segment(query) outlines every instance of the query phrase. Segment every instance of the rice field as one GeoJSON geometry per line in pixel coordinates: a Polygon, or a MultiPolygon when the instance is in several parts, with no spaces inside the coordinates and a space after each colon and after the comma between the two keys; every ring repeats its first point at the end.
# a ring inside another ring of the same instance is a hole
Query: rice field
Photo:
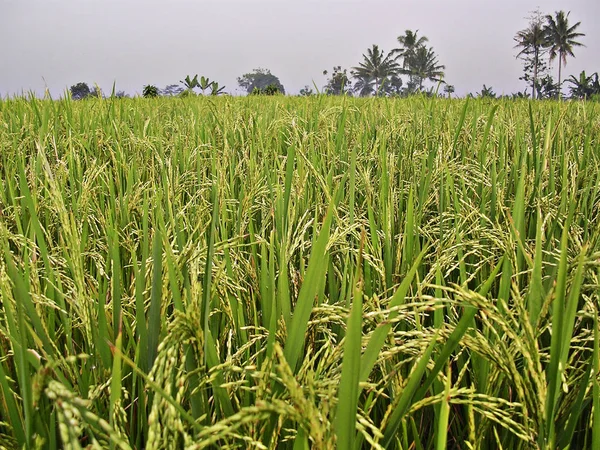
{"type": "Polygon", "coordinates": [[[591,449],[600,442],[600,107],[599,103],[457,100],[416,97],[404,99],[258,97],[240,98],[45,100],[31,98],[0,101],[0,448],[223,449],[591,449]]]}

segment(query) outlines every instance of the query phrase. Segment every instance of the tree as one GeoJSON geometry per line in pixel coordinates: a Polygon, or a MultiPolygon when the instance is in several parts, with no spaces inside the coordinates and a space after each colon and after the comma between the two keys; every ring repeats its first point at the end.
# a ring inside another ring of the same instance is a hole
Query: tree
{"type": "Polygon", "coordinates": [[[279,89],[278,85],[272,84],[260,89],[262,88],[255,87],[251,93],[248,95],[263,95],[272,96],[276,95],[283,94],[279,89]]]}
{"type": "Polygon", "coordinates": [[[243,75],[237,79],[239,86],[244,89],[250,94],[254,92],[255,88],[261,91],[265,90],[268,86],[273,85],[277,88],[277,90],[283,94],[285,94],[285,90],[278,77],[274,75],[267,69],[258,68],[251,72],[243,75]]]}
{"type": "Polygon", "coordinates": [[[282,93],[277,85],[273,84],[271,84],[262,89],[261,93],[265,95],[277,95],[282,93]]]}
{"type": "Polygon", "coordinates": [[[156,86],[152,85],[148,85],[144,86],[142,94],[144,98],[153,98],[158,97],[159,93],[159,89],[156,86]]]}
{"type": "Polygon", "coordinates": [[[372,83],[373,90],[376,95],[380,95],[379,88],[386,80],[399,73],[400,67],[392,53],[384,54],[377,45],[373,45],[363,56],[363,61],[357,66],[353,68],[353,76],[364,83],[372,83]]]}
{"type": "Polygon", "coordinates": [[[409,56],[408,67],[407,71],[411,77],[414,87],[418,86],[420,92],[423,87],[423,81],[428,80],[434,82],[442,82],[443,80],[445,66],[439,63],[437,56],[431,47],[420,46],[416,49],[415,53],[409,56]]]}
{"type": "Polygon", "coordinates": [[[380,94],[383,93],[389,96],[399,96],[403,94],[403,81],[398,74],[394,74],[384,80],[380,89],[379,88],[380,94]]]}
{"type": "Polygon", "coordinates": [[[600,95],[600,82],[598,73],[592,74],[591,76],[587,76],[585,71],[582,71],[577,79],[573,74],[566,81],[572,85],[570,88],[571,98],[580,99],[587,99],[595,95],[600,95]]]}
{"type": "Polygon", "coordinates": [[[196,74],[192,79],[188,74],[184,80],[180,80],[180,84],[181,83],[185,86],[185,91],[187,91],[187,95],[195,95],[194,88],[199,87],[200,87],[200,85],[198,81],[198,75],[196,74]]]}
{"type": "MultiPolygon", "coordinates": [[[[330,77],[328,78],[327,83],[324,87],[324,93],[328,95],[341,95],[346,94],[351,92],[352,88],[352,83],[348,76],[346,69],[342,69],[341,66],[335,66],[330,77]]],[[[328,75],[328,70],[323,71],[323,75],[328,75]]]]}
{"type": "Polygon", "coordinates": [[[120,90],[122,91],[116,91],[116,93],[114,95],[115,98],[129,98],[129,95],[125,93],[127,92],[120,90]]]}
{"type": "Polygon", "coordinates": [[[402,47],[392,50],[392,53],[397,54],[397,58],[403,58],[403,68],[408,69],[410,59],[415,53],[418,48],[425,46],[429,39],[426,36],[418,37],[418,31],[406,30],[404,35],[398,37],[397,40],[402,47]]]}
{"type": "Polygon", "coordinates": [[[510,98],[514,100],[521,99],[526,99],[530,98],[530,96],[526,89],[525,90],[521,92],[517,92],[510,95],[510,98]]]}
{"type": "Polygon", "coordinates": [[[366,97],[372,95],[374,92],[373,84],[374,85],[373,79],[368,76],[359,76],[353,75],[356,80],[353,87],[353,92],[362,97],[366,97]]]}
{"type": "Polygon", "coordinates": [[[536,86],[536,98],[541,99],[550,99],[557,98],[559,94],[560,90],[559,86],[554,80],[551,75],[547,74],[542,78],[538,79],[536,86]]]}
{"type": "Polygon", "coordinates": [[[492,87],[488,87],[484,84],[482,89],[480,93],[478,93],[478,97],[483,98],[490,98],[494,99],[498,97],[497,96],[492,87]]]}
{"type": "Polygon", "coordinates": [[[414,92],[419,84],[412,74],[413,70],[411,64],[414,60],[416,53],[418,49],[425,46],[429,41],[426,36],[418,37],[418,30],[414,31],[410,30],[405,30],[405,34],[398,37],[397,40],[401,47],[391,51],[397,55],[395,59],[402,59],[402,73],[409,75],[409,79],[407,89],[408,92],[414,92]]]}
{"type": "Polygon", "coordinates": [[[299,90],[301,91],[299,92],[300,96],[303,96],[309,97],[315,94],[314,93],[314,92],[312,88],[311,88],[307,85],[305,85],[305,87],[299,90]]]}
{"type": "Polygon", "coordinates": [[[90,96],[92,92],[89,87],[87,83],[83,82],[80,82],[71,86],[70,89],[72,99],[77,100],[81,100],[90,96]]]}
{"type": "Polygon", "coordinates": [[[219,83],[215,81],[214,81],[209,84],[211,89],[210,94],[212,96],[217,96],[223,94],[226,87],[225,86],[219,87],[219,83]]]}
{"type": "Polygon", "coordinates": [[[90,93],[90,97],[101,98],[104,96],[100,87],[96,85],[91,91],[90,93]]]}
{"type": "MultiPolygon", "coordinates": [[[[206,90],[210,88],[211,88],[211,94],[212,92],[212,87],[214,83],[210,81],[208,77],[206,77],[202,76],[199,83],[198,82],[198,86],[202,91],[202,95],[204,95],[206,90]]],[[[217,85],[217,91],[218,89],[218,83],[217,85]]]]}
{"type": "Polygon", "coordinates": [[[531,82],[532,98],[535,99],[536,90],[535,86],[541,72],[543,75],[548,68],[543,58],[544,54],[547,52],[548,42],[548,37],[547,30],[544,23],[544,18],[539,9],[531,13],[528,27],[518,32],[514,39],[516,43],[515,48],[521,48],[520,52],[516,56],[524,61],[524,76],[520,78],[527,82],[531,82]]]}
{"type": "Polygon", "coordinates": [[[167,85],[164,89],[160,91],[160,95],[167,96],[177,96],[181,94],[184,90],[183,88],[176,84],[170,84],[172,85],[167,85]]]}
{"type": "Polygon", "coordinates": [[[444,74],[445,66],[440,64],[437,56],[432,47],[426,47],[429,40],[426,36],[419,36],[418,31],[406,30],[404,35],[399,36],[397,40],[401,47],[393,50],[397,60],[402,58],[402,68],[401,73],[409,76],[407,88],[407,92],[413,92],[417,90],[422,91],[424,81],[429,80],[435,82],[442,81],[444,74]]]}
{"type": "Polygon", "coordinates": [[[453,86],[454,85],[446,84],[443,89],[445,94],[450,98],[453,93],[455,92],[455,87],[453,86]]]}
{"type": "Polygon", "coordinates": [[[546,30],[548,41],[550,62],[558,57],[559,62],[558,75],[558,98],[561,94],[562,68],[563,64],[566,66],[568,55],[574,57],[574,48],[583,46],[583,44],[575,40],[586,35],[576,31],[582,22],[578,22],[572,26],[569,26],[568,19],[570,12],[558,11],[554,17],[550,15],[546,16],[547,23],[546,30]]]}

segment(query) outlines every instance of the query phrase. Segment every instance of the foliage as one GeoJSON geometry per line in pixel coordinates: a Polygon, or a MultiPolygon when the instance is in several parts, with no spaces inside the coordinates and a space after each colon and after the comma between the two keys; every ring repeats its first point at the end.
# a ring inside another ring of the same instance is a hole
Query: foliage
{"type": "Polygon", "coordinates": [[[253,93],[257,88],[258,92],[263,92],[267,87],[272,85],[275,86],[280,93],[285,94],[285,90],[278,77],[274,75],[267,69],[257,68],[252,72],[245,74],[238,78],[238,83],[248,94],[253,93]]]}
{"type": "Polygon", "coordinates": [[[80,82],[71,86],[70,89],[71,98],[74,100],[81,100],[86,98],[90,96],[92,92],[87,83],[83,82],[80,82]]]}
{"type": "Polygon", "coordinates": [[[515,48],[521,49],[516,58],[523,59],[524,69],[524,74],[520,79],[532,84],[532,98],[536,99],[536,86],[540,77],[544,77],[547,73],[548,67],[545,57],[548,52],[548,30],[545,22],[546,20],[538,8],[536,11],[532,12],[529,18],[529,24],[527,28],[519,31],[514,39],[516,43],[515,48]]]}
{"type": "MultiPolygon", "coordinates": [[[[212,94],[212,90],[213,82],[210,81],[208,77],[206,77],[202,76],[198,85],[202,91],[203,96],[204,95],[206,90],[210,88],[212,94]]],[[[218,87],[217,85],[217,89],[218,91],[218,87]]]]}
{"type": "Polygon", "coordinates": [[[178,95],[179,98],[183,98],[194,97],[198,95],[193,91],[187,89],[183,89],[178,95]]]}
{"type": "Polygon", "coordinates": [[[367,75],[361,75],[359,76],[355,74],[354,76],[355,80],[353,88],[354,93],[361,97],[366,97],[371,95],[375,92],[374,87],[374,82],[372,78],[367,75]]]}
{"type": "Polygon", "coordinates": [[[159,90],[156,86],[152,85],[145,85],[143,89],[142,94],[144,98],[154,98],[159,96],[159,90]]]}
{"type": "Polygon", "coordinates": [[[194,89],[201,86],[200,85],[198,80],[198,76],[197,74],[192,78],[188,75],[183,79],[185,80],[180,80],[180,83],[182,83],[187,93],[186,95],[195,95],[194,89]]]}
{"type": "Polygon", "coordinates": [[[103,93],[101,89],[97,84],[91,91],[90,93],[90,97],[101,98],[103,98],[103,93]]]}
{"type": "Polygon", "coordinates": [[[442,82],[443,80],[445,66],[439,63],[437,56],[432,47],[428,48],[424,46],[419,46],[414,53],[404,58],[408,58],[406,71],[410,76],[412,85],[408,90],[416,88],[420,91],[422,90],[424,81],[428,80],[432,82],[442,82]]]}
{"type": "Polygon", "coordinates": [[[406,93],[410,94],[418,91],[422,93],[424,82],[428,80],[435,83],[443,81],[445,66],[439,63],[438,58],[432,47],[427,47],[428,39],[426,36],[419,36],[418,31],[406,30],[404,35],[399,36],[397,40],[401,47],[395,49],[391,52],[396,55],[396,60],[402,59],[402,64],[398,74],[408,75],[408,82],[405,89],[406,93]]]}
{"type": "Polygon", "coordinates": [[[214,81],[210,81],[209,77],[201,76],[199,80],[197,73],[192,79],[188,74],[185,79],[180,82],[185,86],[185,91],[178,93],[179,96],[184,97],[193,96],[197,94],[194,91],[195,88],[200,88],[202,92],[202,96],[206,94],[206,90],[209,90],[210,96],[215,96],[223,94],[225,89],[225,86],[220,87],[218,82],[214,81]]]}
{"type": "MultiPolygon", "coordinates": [[[[343,95],[348,94],[352,92],[352,82],[348,76],[347,69],[344,69],[340,66],[334,66],[331,74],[327,80],[326,84],[323,88],[323,92],[328,95],[343,95]]],[[[323,71],[323,75],[328,75],[328,70],[323,71]]]]}
{"type": "Polygon", "coordinates": [[[555,82],[551,75],[547,75],[542,78],[538,79],[536,86],[536,99],[556,99],[559,95],[560,89],[559,84],[555,82]]]}
{"type": "Polygon", "coordinates": [[[404,35],[399,36],[397,40],[401,47],[391,50],[396,55],[396,59],[402,59],[402,73],[409,76],[407,87],[407,92],[411,93],[415,92],[421,83],[415,78],[414,69],[411,65],[416,59],[417,50],[426,46],[429,40],[426,36],[418,36],[418,30],[414,31],[407,29],[404,35]]]}
{"type": "Polygon", "coordinates": [[[549,59],[552,61],[557,58],[559,63],[558,74],[558,96],[561,96],[562,82],[562,66],[567,64],[567,56],[574,57],[574,48],[584,46],[577,39],[586,35],[576,31],[582,22],[578,22],[571,26],[567,20],[571,12],[557,11],[554,16],[546,15],[547,25],[546,29],[549,49],[549,59]]]}
{"type": "Polygon", "coordinates": [[[492,87],[487,87],[484,83],[482,90],[478,93],[478,97],[483,98],[497,98],[497,96],[492,87]]]}
{"type": "Polygon", "coordinates": [[[449,97],[455,92],[455,85],[445,84],[443,90],[445,94],[449,97]]]}
{"type": "Polygon", "coordinates": [[[184,88],[176,84],[170,84],[172,85],[167,85],[165,88],[160,91],[160,95],[163,96],[167,96],[171,97],[178,96],[183,92],[184,92],[184,88]]]}
{"type": "Polygon", "coordinates": [[[271,84],[261,89],[257,87],[256,86],[250,94],[251,95],[263,95],[270,96],[282,94],[279,89],[277,85],[273,84],[271,84]]]}
{"type": "Polygon", "coordinates": [[[390,96],[400,96],[404,94],[403,85],[403,81],[398,74],[395,74],[384,80],[380,89],[380,93],[390,96]]]}
{"type": "Polygon", "coordinates": [[[514,100],[521,99],[526,99],[530,98],[530,94],[525,90],[523,91],[521,91],[511,94],[509,97],[514,100]]]}
{"type": "Polygon", "coordinates": [[[394,57],[392,51],[386,55],[380,50],[378,45],[374,45],[368,49],[366,54],[363,54],[363,61],[357,66],[352,68],[352,76],[361,82],[361,87],[359,92],[365,91],[367,85],[370,85],[370,88],[375,95],[381,95],[380,90],[381,86],[394,76],[398,74],[399,66],[394,57]]]}
{"type": "Polygon", "coordinates": [[[299,92],[300,96],[310,97],[310,96],[314,95],[314,91],[313,90],[310,86],[306,85],[305,86],[305,87],[301,89],[300,90],[299,92]]]}
{"type": "Polygon", "coordinates": [[[400,45],[399,48],[392,50],[398,57],[403,59],[403,68],[410,71],[410,63],[412,58],[414,58],[418,49],[426,46],[429,41],[429,39],[425,36],[418,37],[418,30],[414,31],[407,29],[404,35],[399,36],[397,40],[400,45]]]}
{"type": "Polygon", "coordinates": [[[582,71],[577,79],[573,74],[566,81],[571,84],[570,88],[571,98],[578,99],[588,99],[598,95],[600,95],[600,82],[598,73],[587,76],[585,71],[582,71]]]}
{"type": "Polygon", "coordinates": [[[289,97],[214,98],[208,103],[194,96],[181,101],[134,99],[119,103],[77,102],[17,98],[0,102],[0,144],[3,175],[0,179],[0,446],[9,448],[234,449],[250,448],[523,449],[590,448],[600,433],[599,359],[600,258],[600,111],[596,104],[580,103],[460,100],[409,98],[402,101],[318,96],[313,99],[289,97]]]}
{"type": "Polygon", "coordinates": [[[211,96],[217,96],[225,93],[225,86],[220,87],[218,82],[214,81],[209,84],[211,90],[210,93],[211,96]]]}

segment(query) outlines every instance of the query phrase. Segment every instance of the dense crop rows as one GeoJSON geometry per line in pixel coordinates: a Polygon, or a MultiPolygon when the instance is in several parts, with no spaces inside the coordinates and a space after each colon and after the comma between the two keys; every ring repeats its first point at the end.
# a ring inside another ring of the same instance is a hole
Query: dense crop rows
{"type": "Polygon", "coordinates": [[[24,448],[285,448],[520,449],[589,448],[600,439],[600,413],[598,312],[600,305],[600,113],[598,104],[502,102],[480,100],[308,98],[101,99],[81,101],[0,100],[0,446],[24,448]]]}

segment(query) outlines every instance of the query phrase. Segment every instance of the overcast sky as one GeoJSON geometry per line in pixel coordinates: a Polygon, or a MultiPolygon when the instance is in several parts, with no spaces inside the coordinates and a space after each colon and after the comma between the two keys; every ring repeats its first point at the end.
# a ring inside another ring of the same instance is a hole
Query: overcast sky
{"type": "Polygon", "coordinates": [[[479,90],[484,83],[499,93],[511,93],[526,88],[519,78],[522,65],[515,57],[513,37],[518,30],[526,27],[528,13],[539,6],[545,14],[561,9],[571,11],[570,22],[580,21],[586,47],[576,50],[576,59],[568,59],[565,75],[600,71],[600,0],[322,0],[118,0],[0,0],[0,95],[28,90],[43,92],[46,85],[55,96],[79,81],[98,84],[107,92],[115,81],[117,89],[133,94],[149,83],[162,87],[180,81],[187,74],[205,75],[226,85],[229,92],[240,93],[235,78],[257,67],[268,68],[279,77],[289,93],[296,93],[305,85],[324,85],[323,70],[339,65],[349,68],[358,64],[367,48],[376,43],[386,51],[397,47],[396,38],[407,29],[416,29],[428,37],[446,71],[446,82],[455,85],[458,95],[479,90]]]}

